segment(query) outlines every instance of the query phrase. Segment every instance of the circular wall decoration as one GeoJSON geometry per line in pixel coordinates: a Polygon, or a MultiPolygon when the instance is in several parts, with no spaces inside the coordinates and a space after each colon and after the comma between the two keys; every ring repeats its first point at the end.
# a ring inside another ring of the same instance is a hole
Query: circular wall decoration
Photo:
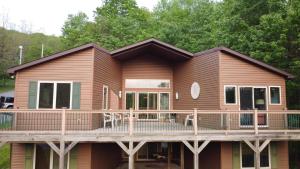
{"type": "Polygon", "coordinates": [[[193,99],[197,99],[199,97],[200,93],[200,87],[199,83],[195,82],[194,81],[191,87],[191,95],[193,99]]]}

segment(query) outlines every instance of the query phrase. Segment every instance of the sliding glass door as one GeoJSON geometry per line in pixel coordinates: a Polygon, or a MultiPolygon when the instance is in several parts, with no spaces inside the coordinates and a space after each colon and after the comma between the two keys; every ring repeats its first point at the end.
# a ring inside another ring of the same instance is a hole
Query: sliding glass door
{"type": "MultiPolygon", "coordinates": [[[[251,110],[255,109],[262,110],[266,110],[267,108],[267,100],[266,95],[267,97],[266,91],[267,91],[266,87],[240,87],[240,92],[239,90],[240,96],[240,110],[251,110]]],[[[252,126],[254,121],[253,116],[253,114],[241,114],[240,118],[240,122],[241,126],[252,126]]],[[[259,114],[258,117],[258,124],[261,125],[267,125],[267,118],[266,114],[259,114]]]]}
{"type": "MultiPolygon", "coordinates": [[[[170,94],[167,92],[126,92],[126,97],[125,106],[128,111],[130,108],[140,110],[169,110],[170,106],[170,94]]],[[[139,120],[140,119],[153,119],[157,120],[158,118],[158,113],[143,113],[138,115],[139,120]]]]}

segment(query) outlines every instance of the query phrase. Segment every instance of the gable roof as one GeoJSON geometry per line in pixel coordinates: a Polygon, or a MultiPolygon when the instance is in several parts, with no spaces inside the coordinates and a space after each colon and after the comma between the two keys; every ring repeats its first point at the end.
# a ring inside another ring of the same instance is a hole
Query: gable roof
{"type": "Polygon", "coordinates": [[[272,66],[261,61],[257,60],[245,55],[231,49],[224,47],[217,47],[205,51],[199,52],[194,55],[195,57],[211,53],[219,51],[229,54],[240,59],[253,64],[260,67],[275,73],[280,75],[283,76],[288,79],[292,79],[296,77],[295,76],[291,74],[279,69],[272,66]]]}
{"type": "Polygon", "coordinates": [[[194,55],[194,54],[184,50],[176,47],[167,43],[165,43],[156,39],[153,38],[143,41],[127,46],[121,48],[113,51],[111,53],[112,57],[119,58],[126,56],[126,53],[133,53],[136,51],[146,49],[152,48],[151,49],[150,51],[159,50],[157,51],[162,51],[170,53],[177,56],[174,56],[178,58],[188,59],[192,58],[194,55]]]}
{"type": "Polygon", "coordinates": [[[15,72],[16,72],[23,69],[27,68],[44,63],[67,55],[70,54],[84,50],[90,48],[95,48],[109,54],[109,52],[105,49],[100,47],[93,43],[88,44],[84,45],[74,48],[61,52],[55,54],[42,58],[36,60],[20,65],[15,66],[8,69],[7,72],[7,73],[11,74],[15,74],[15,72]]]}
{"type": "Polygon", "coordinates": [[[53,60],[57,59],[64,56],[77,52],[90,48],[94,48],[106,53],[116,58],[121,59],[128,57],[128,54],[134,54],[134,52],[142,49],[146,49],[151,52],[155,50],[163,52],[166,54],[170,54],[170,59],[184,60],[203,55],[219,51],[230,54],[234,56],[247,62],[251,63],[285,77],[285,78],[290,79],[296,77],[284,71],[267,64],[235,51],[225,47],[219,47],[200,52],[194,54],[166,43],[152,38],[147,40],[133,44],[110,52],[107,50],[96,45],[96,44],[92,43],[84,45],[71,49],[51,55],[50,56],[35,60],[31,62],[16,66],[10,68],[6,71],[10,74],[14,74],[18,71],[53,60]]]}

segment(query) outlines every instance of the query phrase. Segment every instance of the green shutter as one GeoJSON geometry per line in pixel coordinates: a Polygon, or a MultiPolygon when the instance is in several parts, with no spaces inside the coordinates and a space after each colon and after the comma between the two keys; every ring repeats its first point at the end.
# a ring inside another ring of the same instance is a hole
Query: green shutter
{"type": "Polygon", "coordinates": [[[28,108],[31,109],[36,109],[37,95],[37,82],[35,81],[30,81],[29,84],[28,103],[28,108]]]}
{"type": "Polygon", "coordinates": [[[240,143],[238,142],[234,142],[232,145],[232,157],[233,163],[232,161],[233,169],[238,169],[242,168],[240,166],[240,143]]]}
{"type": "Polygon", "coordinates": [[[25,169],[32,169],[33,167],[33,157],[34,151],[33,153],[34,149],[34,145],[32,144],[25,144],[25,169]]]}
{"type": "Polygon", "coordinates": [[[70,159],[69,164],[69,169],[77,169],[77,158],[78,148],[77,147],[79,146],[75,146],[70,152],[70,157],[69,161],[70,159]]]}
{"type": "Polygon", "coordinates": [[[277,159],[277,144],[273,142],[272,144],[271,142],[271,168],[273,169],[277,169],[278,168],[277,159]]]}
{"type": "Polygon", "coordinates": [[[80,109],[80,104],[81,86],[80,82],[74,82],[73,85],[72,100],[72,109],[80,109]]]}

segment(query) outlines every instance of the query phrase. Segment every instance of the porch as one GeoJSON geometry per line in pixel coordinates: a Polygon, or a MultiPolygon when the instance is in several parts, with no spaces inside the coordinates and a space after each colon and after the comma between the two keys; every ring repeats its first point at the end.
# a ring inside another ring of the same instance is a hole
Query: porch
{"type": "MultiPolygon", "coordinates": [[[[256,154],[256,159],[259,158],[259,154],[271,141],[300,140],[300,111],[264,111],[252,110],[246,111],[196,110],[144,111],[122,110],[112,111],[98,111],[68,110],[64,109],[60,110],[26,110],[12,109],[10,110],[1,110],[0,121],[0,136],[1,146],[6,143],[33,143],[40,142],[47,143],[59,156],[63,167],[64,154],[68,153],[76,144],[84,142],[106,142],[117,143],[129,157],[128,168],[132,169],[134,165],[134,156],[143,145],[149,142],[182,142],[193,154],[196,160],[200,154],[211,141],[241,141],[248,145],[256,154]]],[[[194,160],[194,169],[198,168],[200,161],[194,160]]],[[[255,166],[259,166],[259,160],[255,166]]]]}

